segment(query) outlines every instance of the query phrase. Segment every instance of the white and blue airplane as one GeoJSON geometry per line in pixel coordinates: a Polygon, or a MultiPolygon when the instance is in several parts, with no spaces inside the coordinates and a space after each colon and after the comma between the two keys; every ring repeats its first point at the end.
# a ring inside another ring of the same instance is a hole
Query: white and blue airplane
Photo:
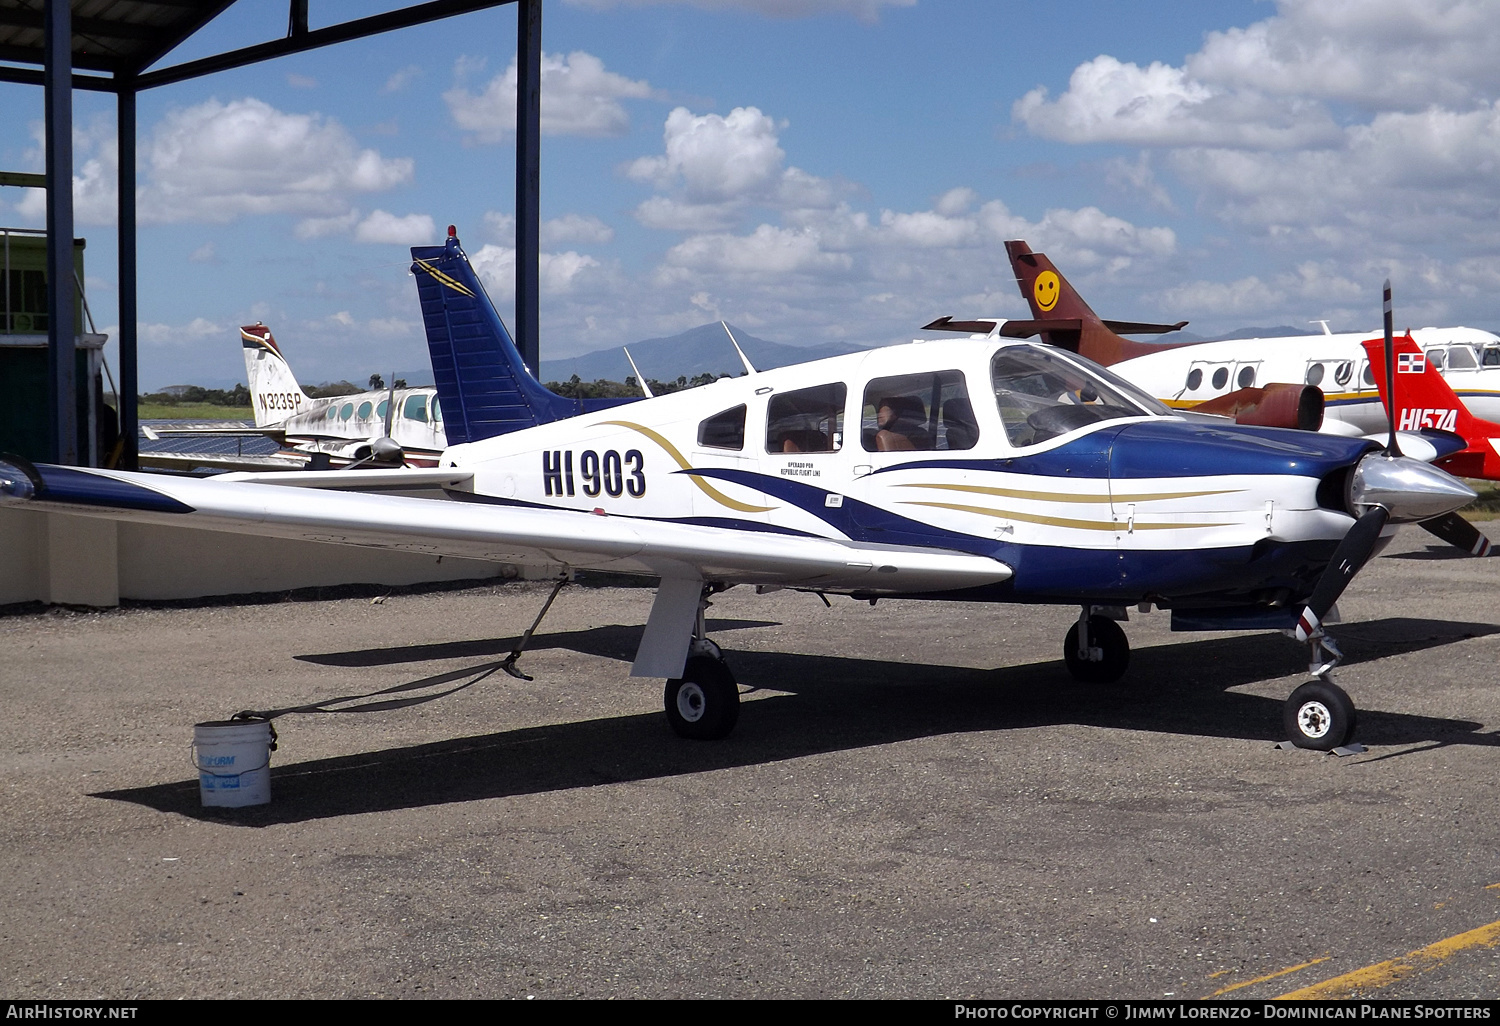
{"type": "Polygon", "coordinates": [[[1355,706],[1330,677],[1340,655],[1322,628],[1343,589],[1397,524],[1448,518],[1475,493],[1440,470],[1365,440],[1185,417],[1089,360],[1054,347],[998,337],[914,343],[746,375],[655,398],[592,405],[551,394],[528,372],[452,232],[445,245],[412,250],[449,444],[435,469],[222,476],[206,480],[0,461],[0,499],[80,514],[505,561],[553,569],[616,571],[661,579],[631,674],[667,678],[663,704],[671,726],[685,738],[722,738],[737,722],[739,687],[720,650],[705,634],[703,610],[710,595],[738,584],[852,596],[1075,605],[1080,613],[1062,645],[1065,664],[1080,681],[1111,682],[1128,669],[1127,607],[1167,609],[1179,629],[1284,629],[1312,645],[1312,680],[1296,689],[1285,706],[1286,729],[1299,746],[1330,751],[1351,739],[1355,706]],[[435,486],[457,501],[365,492],[435,486]]]}

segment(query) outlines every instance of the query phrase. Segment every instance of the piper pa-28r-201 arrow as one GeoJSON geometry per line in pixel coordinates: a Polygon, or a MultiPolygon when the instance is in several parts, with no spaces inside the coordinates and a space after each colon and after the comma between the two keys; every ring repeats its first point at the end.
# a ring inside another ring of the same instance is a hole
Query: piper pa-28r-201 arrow
{"type": "Polygon", "coordinates": [[[517,400],[468,415],[444,367],[434,366],[448,424],[470,439],[447,448],[437,469],[223,476],[205,480],[11,462],[0,465],[0,499],[89,515],[501,560],[556,568],[618,571],[661,578],[631,674],[666,678],[665,713],[678,734],[696,738],[724,737],[738,718],[739,686],[717,646],[705,636],[703,610],[710,594],[739,584],[854,596],[1077,605],[1081,611],[1062,647],[1067,668],[1082,681],[1113,682],[1127,669],[1130,648],[1119,623],[1129,605],[1167,609],[1181,629],[1295,628],[1312,646],[1314,679],[1293,692],[1284,719],[1297,745],[1328,751],[1350,740],[1354,706],[1329,677],[1339,655],[1319,624],[1391,524],[1442,516],[1475,494],[1442,471],[1364,440],[1185,419],[1109,372],[1056,347],[998,338],[917,343],[754,373],[680,392],[592,412],[544,391],[524,368],[455,237],[447,245],[412,250],[430,341],[467,360],[485,338],[504,359],[517,400]],[[338,491],[338,484],[362,479],[366,486],[436,484],[461,501],[338,491]]]}

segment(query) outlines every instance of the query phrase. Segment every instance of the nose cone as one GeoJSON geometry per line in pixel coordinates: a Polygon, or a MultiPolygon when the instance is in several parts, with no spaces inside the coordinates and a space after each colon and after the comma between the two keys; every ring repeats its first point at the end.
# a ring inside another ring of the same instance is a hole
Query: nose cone
{"type": "Polygon", "coordinates": [[[1372,453],[1361,460],[1350,477],[1349,495],[1351,503],[1360,512],[1375,506],[1387,508],[1392,523],[1408,523],[1426,520],[1451,512],[1474,500],[1478,495],[1461,481],[1438,468],[1409,457],[1393,457],[1380,453],[1372,453]]]}

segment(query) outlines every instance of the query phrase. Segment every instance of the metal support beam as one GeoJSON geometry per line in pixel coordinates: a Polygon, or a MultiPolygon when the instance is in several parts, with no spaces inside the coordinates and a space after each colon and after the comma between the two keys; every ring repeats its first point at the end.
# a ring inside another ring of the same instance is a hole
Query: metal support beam
{"type": "Polygon", "coordinates": [[[117,95],[117,137],[118,157],[117,186],[119,345],[119,370],[117,406],[122,447],[117,469],[136,470],[139,462],[138,439],[138,315],[136,185],[136,93],[125,79],[117,95]]]}
{"type": "Polygon", "coordinates": [[[524,362],[534,374],[539,374],[539,173],[541,62],[541,0],[518,0],[516,156],[516,258],[515,341],[524,362]]]}
{"type": "Polygon", "coordinates": [[[137,79],[137,91],[189,79],[210,73],[248,65],[276,57],[313,50],[327,45],[421,24],[510,2],[515,0],[430,0],[430,2],[315,30],[142,74],[137,79]]]}
{"type": "Polygon", "coordinates": [[[79,464],[76,372],[74,236],[72,177],[71,13],[69,0],[47,0],[44,39],[46,58],[44,73],[48,324],[49,350],[49,406],[53,462],[65,465],[79,464]]]}

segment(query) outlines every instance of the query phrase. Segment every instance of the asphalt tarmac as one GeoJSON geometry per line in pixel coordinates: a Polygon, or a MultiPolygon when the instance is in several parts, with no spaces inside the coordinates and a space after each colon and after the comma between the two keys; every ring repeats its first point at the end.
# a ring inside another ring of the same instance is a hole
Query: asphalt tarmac
{"type": "Polygon", "coordinates": [[[70,999],[382,997],[1267,998],[1313,988],[1325,996],[1496,998],[1500,989],[1500,823],[1494,793],[1500,774],[1500,560],[1454,558],[1422,532],[1408,528],[1344,595],[1340,681],[1359,706],[1360,756],[1278,750],[1283,700],[1306,676],[1306,649],[1279,635],[1170,634],[1166,614],[1131,615],[1132,667],[1120,685],[1076,685],[1059,658],[1075,609],[836,599],[735,589],[716,598],[709,626],[746,688],[737,730],[726,742],[681,741],[664,722],[661,681],[630,679],[628,662],[653,596],[646,588],[567,588],[521,662],[531,683],[499,674],[429,701],[407,702],[461,685],[388,693],[365,711],[280,716],[269,806],[238,810],[203,809],[188,752],[194,723],[390,688],[504,656],[547,597],[543,584],[510,584],[390,598],[12,615],[0,627],[0,997],[70,999]]]}

